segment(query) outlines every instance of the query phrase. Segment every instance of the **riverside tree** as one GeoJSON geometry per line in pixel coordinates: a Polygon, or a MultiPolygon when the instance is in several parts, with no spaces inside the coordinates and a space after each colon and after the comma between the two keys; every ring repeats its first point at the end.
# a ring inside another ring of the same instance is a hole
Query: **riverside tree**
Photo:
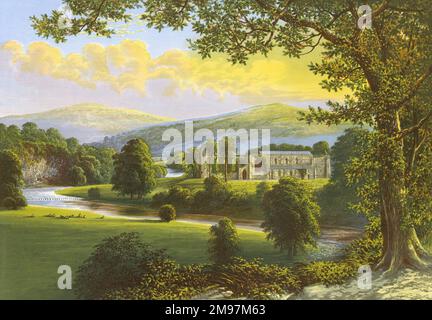
{"type": "Polygon", "coordinates": [[[132,200],[135,196],[140,199],[154,188],[156,184],[156,176],[155,167],[149,147],[142,139],[134,139],[129,141],[128,141],[119,154],[114,155],[114,173],[112,178],[113,190],[118,192],[123,195],[129,195],[132,200]]]}
{"type": "Polygon", "coordinates": [[[267,234],[267,238],[274,241],[275,246],[282,250],[286,250],[290,258],[296,255],[298,251],[303,249],[308,245],[316,245],[315,239],[319,234],[319,227],[317,219],[319,215],[319,206],[314,202],[312,194],[300,181],[290,177],[280,178],[279,183],[273,186],[271,190],[265,193],[263,200],[264,220],[262,226],[267,234]]]}
{"type": "Polygon", "coordinates": [[[23,185],[23,176],[22,172],[21,163],[19,159],[16,154],[11,151],[1,151],[0,154],[0,206],[4,205],[9,208],[14,208],[26,206],[26,202],[22,194],[21,189],[23,185]]]}
{"type": "MultiPolygon", "coordinates": [[[[226,53],[233,63],[247,63],[248,56],[256,54],[267,54],[276,47],[282,48],[288,57],[298,57],[319,48],[323,61],[311,65],[311,71],[327,78],[321,84],[327,90],[338,90],[345,88],[351,90],[343,102],[329,102],[330,110],[315,110],[305,115],[306,120],[332,124],[344,121],[368,125],[376,132],[373,146],[373,158],[367,158],[368,170],[377,170],[376,195],[380,217],[383,239],[383,256],[378,266],[391,272],[406,266],[417,268],[424,266],[427,255],[416,235],[416,221],[406,198],[415,198],[430,202],[430,194],[425,200],[418,197],[424,193],[413,182],[422,168],[421,162],[431,138],[429,125],[432,117],[430,92],[432,69],[432,8],[429,0],[370,0],[372,23],[368,28],[360,28],[363,18],[359,8],[363,3],[359,1],[281,0],[146,0],[108,1],[65,0],[75,17],[68,28],[59,28],[60,13],[55,11],[51,14],[32,18],[33,26],[38,35],[53,38],[57,41],[65,41],[67,37],[82,32],[104,36],[109,36],[116,32],[108,26],[108,20],[127,22],[131,19],[128,9],[142,9],[142,18],[148,27],[159,29],[170,27],[177,30],[190,25],[197,36],[191,43],[191,47],[207,59],[214,53],[226,53]]],[[[427,214],[430,204],[425,204],[415,216],[427,214]]]]}

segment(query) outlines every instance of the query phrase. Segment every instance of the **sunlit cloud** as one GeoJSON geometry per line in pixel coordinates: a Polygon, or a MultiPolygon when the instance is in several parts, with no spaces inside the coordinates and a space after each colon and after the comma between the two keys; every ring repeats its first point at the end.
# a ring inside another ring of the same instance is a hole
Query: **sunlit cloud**
{"type": "Polygon", "coordinates": [[[226,96],[238,96],[241,101],[253,104],[270,101],[281,102],[289,100],[305,101],[312,100],[341,99],[342,93],[329,93],[319,86],[321,78],[312,74],[307,67],[309,62],[318,60],[318,53],[301,59],[289,59],[276,49],[269,57],[253,56],[246,66],[230,64],[223,55],[217,55],[205,60],[193,52],[174,49],[167,51],[158,57],[152,58],[145,42],[137,40],[125,40],[115,45],[105,46],[95,43],[85,44],[80,53],[63,54],[59,49],[44,42],[34,42],[25,47],[17,41],[9,41],[1,45],[1,49],[7,52],[10,58],[10,63],[20,72],[33,74],[60,80],[70,81],[88,89],[94,89],[100,85],[107,86],[119,94],[131,90],[143,96],[148,96],[149,84],[156,80],[164,80],[165,86],[162,95],[173,97],[186,90],[201,95],[210,90],[217,94],[221,100],[226,96]]]}

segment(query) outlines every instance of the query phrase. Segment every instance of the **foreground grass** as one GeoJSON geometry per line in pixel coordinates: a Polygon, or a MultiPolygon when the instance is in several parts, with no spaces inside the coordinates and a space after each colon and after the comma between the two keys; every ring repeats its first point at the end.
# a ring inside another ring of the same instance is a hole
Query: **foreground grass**
{"type": "MultiPolygon", "coordinates": [[[[202,263],[208,263],[207,254],[208,226],[195,224],[173,222],[169,223],[161,223],[156,221],[134,222],[122,219],[101,219],[99,215],[90,212],[40,207],[30,207],[15,211],[0,211],[0,299],[74,299],[74,293],[57,289],[57,270],[60,265],[70,265],[74,272],[90,254],[94,246],[104,238],[124,232],[138,232],[146,242],[150,243],[156,248],[165,248],[170,256],[181,264],[202,263]],[[85,219],[79,218],[59,219],[61,215],[65,217],[78,213],[85,214],[85,219]],[[52,213],[57,217],[45,217],[52,213]]],[[[261,257],[268,263],[290,264],[284,254],[274,248],[270,242],[266,241],[263,233],[254,231],[238,230],[241,241],[242,255],[247,258],[261,257]]]]}
{"type": "MultiPolygon", "coordinates": [[[[150,201],[155,193],[168,190],[171,186],[176,185],[193,190],[199,190],[204,188],[203,183],[204,179],[192,179],[181,177],[175,178],[164,178],[158,179],[157,188],[149,194],[141,201],[131,200],[127,197],[118,195],[118,193],[112,191],[112,185],[108,184],[68,188],[56,192],[61,195],[79,197],[88,199],[88,189],[94,187],[100,188],[101,193],[101,197],[100,201],[109,203],[131,205],[139,208],[144,211],[155,211],[150,206],[150,201]]],[[[242,181],[235,180],[227,182],[232,190],[246,192],[249,196],[251,200],[250,205],[244,208],[228,208],[212,213],[218,215],[222,215],[238,219],[242,219],[259,220],[263,219],[263,215],[259,201],[255,198],[256,188],[261,181],[257,180],[242,181]]],[[[316,191],[322,188],[328,183],[328,179],[316,179],[312,180],[302,180],[304,184],[312,190],[316,191]]],[[[267,183],[274,184],[278,182],[273,180],[267,183]]],[[[200,212],[203,214],[209,214],[209,212],[200,212]]]]}

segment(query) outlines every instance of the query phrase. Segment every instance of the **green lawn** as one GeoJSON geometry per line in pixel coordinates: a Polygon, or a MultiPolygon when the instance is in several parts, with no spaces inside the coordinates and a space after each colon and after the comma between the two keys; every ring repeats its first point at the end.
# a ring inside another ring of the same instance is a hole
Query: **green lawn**
{"type": "MultiPolygon", "coordinates": [[[[105,237],[125,232],[138,231],[144,240],[158,248],[166,248],[169,255],[182,264],[199,263],[207,262],[207,252],[208,226],[195,224],[174,222],[168,224],[155,221],[133,222],[122,219],[100,219],[99,215],[88,212],[40,207],[29,207],[18,211],[0,211],[0,299],[72,299],[75,295],[70,291],[58,290],[56,285],[58,276],[57,269],[60,265],[70,265],[74,271],[89,255],[93,247],[105,237]],[[62,219],[44,216],[50,214],[69,216],[78,213],[86,214],[86,219],[62,219]]],[[[254,231],[238,230],[241,239],[242,255],[248,258],[259,257],[263,258],[265,262],[271,263],[290,264],[284,254],[274,248],[270,242],[266,241],[263,233],[254,231]]]]}
{"type": "MultiPolygon", "coordinates": [[[[131,200],[128,197],[120,196],[115,192],[111,190],[111,184],[87,186],[69,188],[56,192],[62,195],[86,198],[88,189],[92,187],[98,187],[101,192],[101,200],[99,201],[110,203],[132,205],[144,211],[154,211],[154,208],[149,207],[150,201],[153,195],[158,192],[165,191],[172,185],[177,185],[194,190],[202,189],[204,179],[192,179],[181,177],[176,178],[164,178],[158,179],[157,188],[151,193],[146,196],[143,201],[131,200]]],[[[242,181],[234,180],[228,182],[232,190],[244,191],[248,193],[252,200],[249,207],[233,209],[229,208],[216,212],[212,212],[213,214],[226,216],[238,219],[263,220],[263,216],[259,202],[255,200],[256,187],[261,181],[256,180],[242,181]]],[[[312,180],[302,180],[306,185],[314,191],[321,189],[324,185],[328,183],[328,179],[316,179],[312,180]]],[[[269,181],[270,184],[274,184],[278,181],[269,181]]],[[[207,212],[200,212],[203,214],[210,214],[207,212]]]]}

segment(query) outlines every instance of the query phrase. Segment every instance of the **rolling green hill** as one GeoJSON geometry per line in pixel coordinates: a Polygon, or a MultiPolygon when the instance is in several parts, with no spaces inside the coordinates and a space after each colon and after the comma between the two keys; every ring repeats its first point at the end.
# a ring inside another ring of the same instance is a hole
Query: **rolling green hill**
{"type": "Polygon", "coordinates": [[[0,119],[0,123],[21,125],[29,121],[37,123],[40,127],[45,128],[54,127],[58,129],[67,137],[73,136],[84,142],[91,142],[101,140],[105,136],[115,135],[122,132],[144,127],[144,126],[173,120],[173,119],[154,115],[135,110],[120,108],[112,108],[96,104],[81,104],[68,107],[55,109],[45,112],[24,115],[8,116],[0,119]]]}
{"type": "MultiPolygon", "coordinates": [[[[239,111],[206,118],[194,119],[194,130],[205,128],[212,130],[215,133],[217,129],[227,129],[231,128],[237,130],[242,128],[247,129],[271,129],[272,143],[292,143],[310,145],[320,140],[326,140],[331,143],[351,125],[347,124],[329,127],[325,125],[314,124],[310,125],[302,121],[297,120],[299,116],[298,111],[303,111],[306,109],[279,104],[269,104],[271,105],[255,106],[239,111]]],[[[119,148],[129,140],[133,138],[140,137],[147,141],[151,146],[154,153],[159,154],[165,145],[161,138],[163,133],[166,129],[173,128],[180,130],[184,134],[184,121],[176,121],[176,122],[157,124],[144,128],[123,133],[106,140],[104,144],[119,148]]]]}

